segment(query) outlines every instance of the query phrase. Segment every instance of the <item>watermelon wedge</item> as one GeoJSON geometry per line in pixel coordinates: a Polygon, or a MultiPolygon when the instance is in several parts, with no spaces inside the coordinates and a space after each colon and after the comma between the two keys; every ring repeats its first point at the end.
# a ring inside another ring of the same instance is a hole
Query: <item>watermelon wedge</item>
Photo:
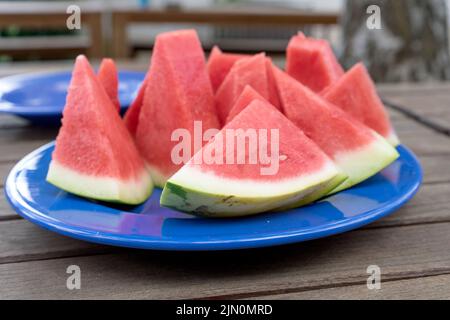
{"type": "Polygon", "coordinates": [[[144,92],[145,94],[148,72],[147,75],[143,81],[136,96],[134,100],[126,112],[124,116],[124,122],[127,128],[132,135],[135,136],[138,124],[139,118],[140,113],[144,98],[144,92]]]}
{"type": "Polygon", "coordinates": [[[334,84],[325,90],[322,94],[325,99],[334,104],[377,132],[395,146],[399,145],[399,140],[392,126],[387,112],[380,98],[377,93],[376,88],[366,68],[362,63],[358,63],[352,68],[341,78],[334,84]]]}
{"type": "Polygon", "coordinates": [[[47,181],[60,188],[74,194],[93,199],[130,204],[138,204],[143,202],[150,196],[153,187],[151,179],[129,133],[103,87],[98,80],[85,56],[79,56],[76,60],[63,114],[62,125],[56,140],[56,145],[52,157],[47,176],[47,181]]]}
{"type": "MultiPolygon", "coordinates": [[[[194,121],[201,122],[203,131],[220,127],[217,117],[214,102],[214,98],[206,67],[204,55],[197,33],[193,30],[183,30],[158,34],[156,39],[148,78],[146,82],[144,95],[135,137],[138,148],[145,159],[155,185],[162,187],[168,178],[184,164],[178,163],[172,159],[172,150],[180,142],[172,140],[172,134],[178,129],[185,129],[194,137],[194,121]]],[[[202,144],[196,145],[192,138],[191,156],[201,148],[202,144]]]]}
{"type": "Polygon", "coordinates": [[[116,66],[113,60],[109,58],[103,58],[98,73],[98,78],[111,100],[116,107],[119,113],[120,111],[120,102],[118,96],[118,84],[119,86],[118,78],[118,74],[116,66]]]}
{"type": "Polygon", "coordinates": [[[258,99],[264,101],[268,101],[263,97],[251,87],[252,86],[247,85],[235,103],[235,104],[228,115],[226,122],[227,123],[229,122],[236,116],[252,102],[253,100],[258,99]]]}
{"type": "Polygon", "coordinates": [[[330,45],[326,40],[310,38],[306,37],[303,33],[299,32],[296,36],[292,37],[287,47],[286,68],[286,72],[295,79],[316,92],[320,92],[324,89],[338,80],[344,73],[344,71],[337,60],[330,45]]]}
{"type": "Polygon", "coordinates": [[[246,86],[249,85],[263,97],[273,104],[276,104],[278,98],[273,96],[274,90],[269,88],[270,82],[269,77],[270,73],[267,69],[269,65],[264,53],[260,53],[249,58],[238,60],[233,66],[218,90],[215,97],[217,110],[219,118],[222,124],[226,124],[226,118],[246,86]]]}
{"type": "Polygon", "coordinates": [[[215,93],[218,89],[234,64],[237,61],[243,58],[249,57],[249,55],[241,54],[236,54],[226,53],[222,52],[218,46],[214,46],[212,49],[208,59],[207,66],[208,71],[212,86],[215,93]]]}
{"type": "Polygon", "coordinates": [[[197,215],[213,217],[233,217],[258,213],[284,206],[292,206],[315,193],[318,198],[343,180],[335,180],[340,174],[333,162],[309,139],[292,123],[273,106],[261,100],[254,100],[228,124],[184,166],[170,178],[164,188],[160,201],[161,205],[197,215]],[[250,157],[261,153],[263,148],[274,153],[270,161],[249,161],[250,157]],[[256,135],[252,143],[250,139],[245,140],[253,131],[260,140],[265,129],[266,143],[256,144],[256,135]],[[239,164],[231,162],[237,158],[236,154],[245,151],[245,162],[239,164]],[[277,164],[277,169],[266,175],[262,169],[277,164]],[[216,156],[215,161],[206,161],[212,153],[216,156]],[[247,142],[243,145],[237,143],[241,139],[247,142]],[[277,131],[279,139],[273,139],[276,135],[277,131]],[[237,146],[245,146],[244,151],[237,146]]]}
{"type": "Polygon", "coordinates": [[[349,178],[333,191],[336,192],[350,187],[372,176],[394,161],[399,155],[395,149],[388,142],[375,132],[350,116],[337,107],[328,102],[299,82],[282,71],[274,68],[276,79],[283,108],[284,114],[295,124],[327,154],[349,178]]]}

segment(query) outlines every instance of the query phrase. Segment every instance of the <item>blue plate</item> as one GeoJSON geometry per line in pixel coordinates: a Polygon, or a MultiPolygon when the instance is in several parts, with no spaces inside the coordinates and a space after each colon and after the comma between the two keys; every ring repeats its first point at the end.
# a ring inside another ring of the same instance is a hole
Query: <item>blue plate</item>
{"type": "Polygon", "coordinates": [[[397,161],[375,176],[353,188],[339,193],[312,205],[284,212],[267,213],[244,218],[224,219],[199,218],[158,206],[161,192],[158,188],[146,203],[136,207],[116,206],[92,201],[69,194],[47,183],[45,179],[54,146],[52,142],[40,148],[27,156],[16,165],[8,176],[5,188],[7,198],[16,211],[25,218],[40,226],[67,236],[83,240],[110,245],[148,249],[177,250],[218,250],[251,248],[277,245],[304,241],[333,235],[357,228],[381,218],[396,210],[408,201],[416,192],[421,184],[422,174],[421,166],[413,153],[403,146],[398,147],[401,156],[397,161]]]}
{"type": "MultiPolygon", "coordinates": [[[[25,74],[6,77],[0,79],[0,112],[8,113],[22,117],[36,124],[60,124],[60,120],[65,103],[67,90],[71,77],[71,71],[66,71],[62,72],[25,74]]],[[[139,87],[145,76],[144,72],[124,71],[119,71],[119,98],[123,111],[130,105],[138,91],[139,87]]]]}

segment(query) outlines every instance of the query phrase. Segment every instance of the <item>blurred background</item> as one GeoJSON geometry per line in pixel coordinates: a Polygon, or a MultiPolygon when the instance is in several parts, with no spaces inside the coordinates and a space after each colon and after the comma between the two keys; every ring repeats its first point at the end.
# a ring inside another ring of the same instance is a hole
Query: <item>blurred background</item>
{"type": "Polygon", "coordinates": [[[448,0],[399,0],[393,1],[377,0],[169,0],[98,0],[88,1],[0,1],[0,75],[8,73],[8,67],[24,65],[36,64],[40,66],[70,63],[77,54],[84,53],[94,60],[108,55],[122,61],[135,61],[148,64],[154,39],[159,32],[189,27],[196,28],[207,53],[215,43],[225,51],[240,52],[251,52],[266,51],[281,67],[284,62],[284,51],[290,37],[300,30],[308,35],[329,40],[344,67],[348,68],[358,61],[364,61],[376,82],[401,82],[445,81],[450,78],[448,27],[448,0]],[[68,30],[66,23],[68,16],[67,9],[71,4],[81,8],[81,29],[68,30]]]}

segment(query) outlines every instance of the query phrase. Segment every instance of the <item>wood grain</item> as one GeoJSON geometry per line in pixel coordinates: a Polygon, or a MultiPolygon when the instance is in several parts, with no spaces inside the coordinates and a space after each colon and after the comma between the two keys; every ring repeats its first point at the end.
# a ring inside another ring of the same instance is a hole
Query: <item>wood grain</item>
{"type": "Polygon", "coordinates": [[[422,86],[407,84],[409,85],[386,86],[386,85],[379,87],[379,90],[387,102],[394,104],[396,108],[403,109],[405,113],[409,114],[418,121],[445,134],[450,135],[450,95],[448,94],[450,87],[449,83],[441,83],[443,84],[421,85],[422,86]]]}
{"type": "MultiPolygon", "coordinates": [[[[288,300],[376,300],[423,300],[425,296],[428,300],[446,299],[450,299],[450,275],[446,274],[444,275],[424,277],[394,281],[381,282],[381,286],[380,290],[369,290],[365,283],[358,285],[347,286],[334,288],[307,291],[305,292],[298,292],[262,297],[263,300],[268,299],[275,300],[279,299],[288,300]]],[[[260,296],[255,299],[261,299],[260,296]]]]}
{"type": "Polygon", "coordinates": [[[450,237],[450,223],[439,223],[414,226],[360,230],[320,240],[274,248],[228,252],[165,252],[128,250],[121,253],[84,257],[77,257],[4,264],[0,265],[0,299],[29,298],[53,299],[74,298],[172,299],[177,298],[241,298],[317,289],[365,283],[367,266],[375,264],[381,267],[384,281],[450,273],[450,251],[447,247],[450,237]],[[82,274],[82,289],[73,291],[66,290],[66,268],[73,264],[80,266],[82,274]]]}
{"type": "Polygon", "coordinates": [[[450,195],[450,185],[448,182],[443,184],[439,184],[423,185],[415,197],[403,207],[391,215],[368,226],[368,228],[381,227],[387,227],[426,223],[450,222],[450,201],[447,196],[450,195]]]}
{"type": "Polygon", "coordinates": [[[111,251],[111,247],[102,246],[76,240],[56,234],[40,228],[24,220],[15,220],[11,221],[4,221],[0,223],[0,264],[14,262],[54,258],[95,254],[111,251]]]}

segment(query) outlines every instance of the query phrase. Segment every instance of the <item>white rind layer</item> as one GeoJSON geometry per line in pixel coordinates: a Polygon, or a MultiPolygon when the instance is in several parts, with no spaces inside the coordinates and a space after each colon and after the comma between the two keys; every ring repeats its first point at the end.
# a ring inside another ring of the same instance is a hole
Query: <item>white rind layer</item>
{"type": "Polygon", "coordinates": [[[313,192],[318,192],[319,188],[325,189],[330,181],[340,174],[334,163],[330,162],[316,172],[308,175],[287,179],[270,181],[233,179],[219,176],[211,172],[205,172],[194,166],[187,164],[171,177],[164,188],[161,198],[161,205],[200,215],[218,217],[232,217],[258,213],[289,205],[306,197],[313,192]]]}
{"type": "Polygon", "coordinates": [[[330,193],[334,193],[351,187],[361,182],[374,175],[396,160],[399,156],[397,150],[380,135],[373,131],[375,140],[369,144],[365,146],[349,152],[338,154],[333,158],[336,164],[349,178],[330,193]]]}
{"type": "Polygon", "coordinates": [[[392,130],[389,135],[386,139],[391,145],[395,147],[399,145],[400,143],[399,139],[397,135],[394,130],[392,130]]]}
{"type": "Polygon", "coordinates": [[[57,162],[52,159],[48,172],[46,180],[52,184],[64,190],[77,195],[98,200],[128,204],[139,204],[145,201],[151,194],[153,190],[153,184],[148,172],[144,169],[137,180],[132,179],[125,181],[109,177],[99,177],[80,173],[57,162]]]}
{"type": "Polygon", "coordinates": [[[163,188],[166,183],[168,179],[168,177],[167,177],[160,172],[156,167],[152,166],[147,163],[146,166],[149,173],[155,186],[162,188],[163,188]]]}

